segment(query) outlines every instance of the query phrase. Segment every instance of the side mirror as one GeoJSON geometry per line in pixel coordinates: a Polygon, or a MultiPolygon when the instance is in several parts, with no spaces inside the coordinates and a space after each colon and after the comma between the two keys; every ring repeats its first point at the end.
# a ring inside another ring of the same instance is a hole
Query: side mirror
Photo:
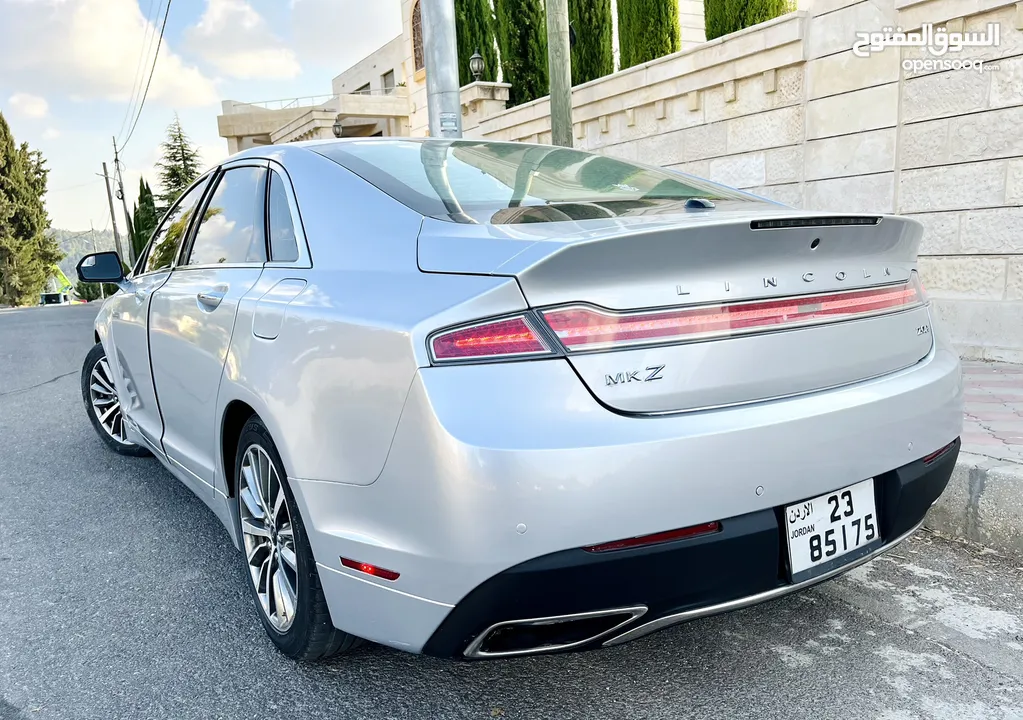
{"type": "Polygon", "coordinates": [[[117,253],[113,251],[85,255],[78,264],[76,270],[79,280],[88,283],[120,283],[124,278],[123,270],[120,259],[117,253]]]}

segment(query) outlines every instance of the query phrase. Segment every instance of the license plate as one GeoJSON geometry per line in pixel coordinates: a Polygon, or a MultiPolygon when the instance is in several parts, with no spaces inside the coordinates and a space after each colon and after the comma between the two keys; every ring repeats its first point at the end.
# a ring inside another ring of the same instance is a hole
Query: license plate
{"type": "Polygon", "coordinates": [[[850,486],[785,508],[786,534],[793,580],[801,579],[814,574],[811,570],[877,542],[880,538],[875,503],[874,482],[872,478],[850,486]]]}

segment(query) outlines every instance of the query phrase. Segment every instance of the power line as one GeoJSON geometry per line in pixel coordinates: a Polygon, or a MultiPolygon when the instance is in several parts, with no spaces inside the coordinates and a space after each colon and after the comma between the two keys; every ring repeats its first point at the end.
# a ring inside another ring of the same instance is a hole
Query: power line
{"type": "Polygon", "coordinates": [[[172,2],[172,0],[168,0],[167,3],[153,60],[148,79],[146,83],[145,89],[138,107],[137,113],[127,137],[121,146],[122,151],[130,140],[138,123],[140,117],[146,100],[158,58],[172,2]]]}
{"type": "Polygon", "coordinates": [[[132,88],[120,129],[117,134],[118,138],[122,136],[127,125],[128,120],[134,113],[134,107],[138,93],[141,89],[141,74],[144,62],[149,55],[152,45],[152,41],[155,36],[155,21],[159,14],[159,7],[154,18],[153,9],[158,0],[150,0],[149,6],[145,15],[146,23],[146,28],[133,80],[132,88]]]}

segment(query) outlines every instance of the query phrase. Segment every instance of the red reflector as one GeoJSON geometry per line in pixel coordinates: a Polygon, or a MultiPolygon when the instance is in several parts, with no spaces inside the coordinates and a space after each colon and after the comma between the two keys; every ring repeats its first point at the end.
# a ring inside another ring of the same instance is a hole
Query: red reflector
{"type": "Polygon", "coordinates": [[[549,350],[527,323],[523,317],[515,317],[464,327],[436,335],[431,342],[434,359],[437,361],[539,354],[547,354],[549,350]]]}
{"type": "Polygon", "coordinates": [[[715,521],[685,528],[611,542],[593,546],[585,547],[583,549],[590,552],[605,552],[657,544],[715,533],[721,531],[721,523],[715,521]]]}
{"type": "Polygon", "coordinates": [[[955,440],[953,442],[934,452],[926,456],[922,459],[925,464],[929,464],[943,455],[951,449],[955,444],[955,440]]]}
{"type": "Polygon", "coordinates": [[[570,307],[544,312],[543,316],[568,350],[594,349],[672,341],[680,341],[724,337],[761,331],[841,321],[902,310],[923,303],[923,293],[914,275],[913,280],[905,284],[845,292],[805,296],[775,300],[748,302],[640,313],[618,313],[580,306],[570,307]]]}
{"type": "Polygon", "coordinates": [[[382,578],[386,580],[393,581],[399,578],[399,573],[369,564],[341,557],[340,560],[343,566],[360,572],[382,578]]]}

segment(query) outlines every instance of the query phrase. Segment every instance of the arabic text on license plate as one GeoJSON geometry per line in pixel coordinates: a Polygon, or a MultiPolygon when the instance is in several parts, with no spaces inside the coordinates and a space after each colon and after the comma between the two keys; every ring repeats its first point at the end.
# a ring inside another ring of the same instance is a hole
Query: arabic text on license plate
{"type": "Polygon", "coordinates": [[[813,567],[830,561],[871,543],[879,538],[873,478],[850,486],[785,508],[785,523],[792,575],[795,576],[813,567]]]}

